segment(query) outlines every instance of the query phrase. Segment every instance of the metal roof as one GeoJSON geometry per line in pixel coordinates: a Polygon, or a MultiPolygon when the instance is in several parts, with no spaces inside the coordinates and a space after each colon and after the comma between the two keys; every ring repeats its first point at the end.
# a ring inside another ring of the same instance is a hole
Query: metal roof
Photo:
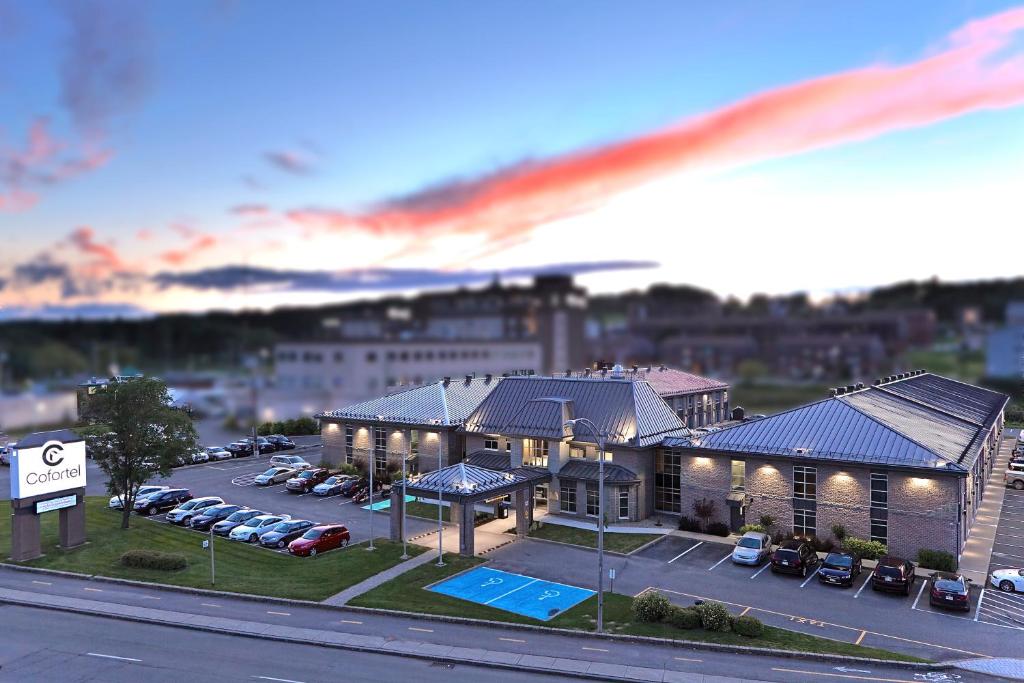
{"type": "MultiPolygon", "coordinates": [[[[598,481],[599,462],[581,459],[573,459],[564,465],[558,473],[559,478],[565,478],[583,480],[598,481]]],[[[638,474],[624,467],[606,462],[605,467],[605,483],[630,483],[639,481],[638,474]]]]}
{"type": "MultiPolygon", "coordinates": [[[[682,436],[690,434],[674,412],[646,381],[594,378],[508,377],[503,380],[465,421],[465,432],[489,434],[501,433],[548,438],[564,438],[562,426],[568,410],[574,418],[587,418],[608,434],[608,443],[642,448],[660,443],[666,436],[682,436]]],[[[585,428],[578,428],[571,437],[577,441],[594,443],[598,439],[585,428]]]]}
{"type": "MultiPolygon", "coordinates": [[[[662,365],[661,366],[635,367],[624,370],[624,378],[631,380],[646,380],[658,394],[664,397],[715,390],[728,389],[729,385],[724,382],[662,365]]],[[[552,376],[557,378],[574,377],[605,377],[600,371],[585,370],[576,372],[562,373],[556,373],[552,376]]]]}
{"type": "Polygon", "coordinates": [[[511,469],[511,456],[508,452],[490,451],[477,451],[467,456],[466,461],[467,464],[488,469],[502,471],[511,469]]]}
{"type": "MultiPolygon", "coordinates": [[[[406,491],[423,495],[436,494],[439,490],[443,496],[452,499],[480,499],[504,493],[533,481],[550,480],[550,475],[547,471],[522,468],[506,471],[497,471],[475,466],[465,463],[458,463],[428,473],[406,483],[406,491]]],[[[402,481],[394,482],[393,487],[401,487],[402,481]]]]}
{"type": "Polygon", "coordinates": [[[493,376],[449,381],[440,381],[352,405],[342,409],[318,414],[316,418],[345,418],[422,425],[459,425],[491,392],[501,382],[502,378],[493,376]]]}

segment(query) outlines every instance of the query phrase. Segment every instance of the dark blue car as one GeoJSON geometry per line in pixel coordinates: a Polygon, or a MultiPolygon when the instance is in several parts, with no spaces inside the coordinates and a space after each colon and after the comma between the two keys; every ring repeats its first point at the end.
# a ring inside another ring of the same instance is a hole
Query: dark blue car
{"type": "Polygon", "coordinates": [[[820,583],[848,587],[852,586],[856,578],[861,572],[861,560],[848,553],[834,552],[828,554],[824,560],[818,573],[818,579],[820,583]]]}

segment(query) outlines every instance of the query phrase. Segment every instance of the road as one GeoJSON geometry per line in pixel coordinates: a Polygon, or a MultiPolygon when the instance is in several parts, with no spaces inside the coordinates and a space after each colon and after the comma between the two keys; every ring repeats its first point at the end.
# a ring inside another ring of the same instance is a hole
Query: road
{"type": "MultiPolygon", "coordinates": [[[[0,586],[47,595],[57,595],[178,612],[272,624],[334,631],[444,645],[470,646],[506,652],[648,667],[660,667],[675,671],[771,681],[791,681],[842,680],[841,665],[818,661],[706,651],[680,647],[598,639],[585,635],[565,635],[509,628],[456,624],[346,610],[269,603],[218,596],[198,595],[143,586],[130,586],[0,568],[0,586]]],[[[865,671],[856,674],[861,680],[918,681],[917,673],[890,666],[872,664],[847,666],[865,671]]],[[[987,680],[979,675],[957,672],[963,681],[987,680]]],[[[130,639],[121,650],[110,653],[131,657],[130,639]]],[[[121,624],[113,620],[105,620],[99,632],[107,632],[107,624],[121,624]]],[[[349,653],[336,651],[332,655],[339,660],[349,657],[349,653]]],[[[389,674],[381,680],[395,680],[399,677],[389,674]]],[[[307,680],[300,677],[287,675],[280,678],[307,680]]],[[[269,649],[252,643],[249,648],[269,649]]],[[[274,643],[269,650],[281,647],[274,643]]]]}
{"type": "Polygon", "coordinates": [[[93,681],[139,683],[224,681],[260,681],[306,683],[318,681],[407,681],[447,683],[475,676],[495,682],[519,682],[560,679],[531,673],[432,663],[426,660],[357,652],[345,652],[316,646],[274,642],[268,645],[250,638],[190,631],[163,626],[135,624],[95,617],[13,606],[0,606],[4,632],[0,645],[0,681],[93,681]]]}

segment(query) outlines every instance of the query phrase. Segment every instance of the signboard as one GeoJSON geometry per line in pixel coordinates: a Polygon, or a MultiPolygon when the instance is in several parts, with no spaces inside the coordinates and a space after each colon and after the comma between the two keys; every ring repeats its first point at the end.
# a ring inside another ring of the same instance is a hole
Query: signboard
{"type": "Polygon", "coordinates": [[[36,505],[36,513],[40,514],[65,508],[72,507],[77,504],[77,495],[71,495],[37,502],[36,505]]]}
{"type": "Polygon", "coordinates": [[[11,460],[11,499],[18,500],[86,486],[86,458],[84,441],[63,442],[51,439],[39,446],[15,447],[11,460]]]}

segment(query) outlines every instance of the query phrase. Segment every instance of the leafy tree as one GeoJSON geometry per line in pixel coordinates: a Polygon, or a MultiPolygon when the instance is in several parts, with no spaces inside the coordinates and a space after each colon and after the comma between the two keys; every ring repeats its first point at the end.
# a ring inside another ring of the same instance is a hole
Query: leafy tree
{"type": "Polygon", "coordinates": [[[174,465],[187,457],[198,448],[197,437],[189,415],[170,406],[171,398],[164,381],[154,378],[133,378],[112,383],[92,396],[83,409],[83,419],[88,426],[82,431],[93,437],[90,441],[95,460],[108,477],[108,489],[112,495],[121,495],[123,504],[122,528],[129,528],[130,516],[140,487],[157,473],[166,476],[174,465]]]}
{"type": "Polygon", "coordinates": [[[705,498],[693,502],[692,508],[695,515],[702,520],[703,528],[707,532],[711,517],[715,517],[716,509],[715,501],[705,498]]]}
{"type": "Polygon", "coordinates": [[[747,385],[751,385],[764,378],[769,374],[769,370],[765,364],[755,359],[745,359],[738,364],[737,371],[740,380],[740,384],[747,385]]]}

